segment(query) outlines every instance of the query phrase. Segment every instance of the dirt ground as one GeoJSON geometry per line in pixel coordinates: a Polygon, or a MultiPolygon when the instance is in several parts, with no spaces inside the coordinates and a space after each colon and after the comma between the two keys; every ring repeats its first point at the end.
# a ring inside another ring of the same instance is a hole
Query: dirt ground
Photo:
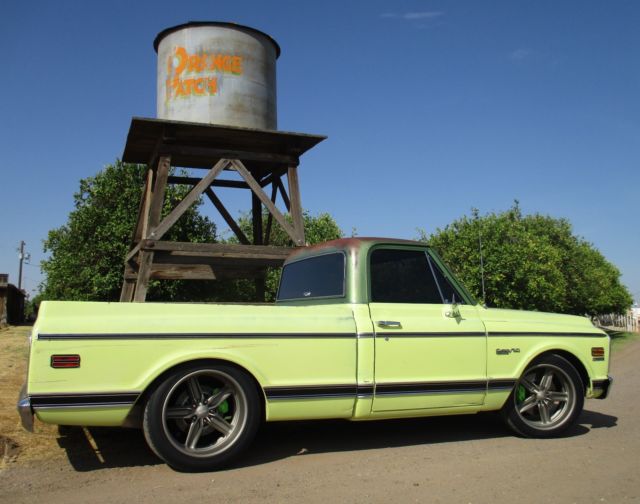
{"type": "Polygon", "coordinates": [[[28,327],[0,331],[0,475],[0,503],[43,502],[161,503],[200,500],[237,503],[270,502],[292,502],[327,503],[335,502],[538,503],[613,503],[640,502],[640,406],[635,392],[640,384],[640,337],[616,345],[611,371],[616,380],[611,397],[604,401],[588,400],[578,425],[565,438],[548,440],[521,439],[509,433],[495,414],[362,423],[336,422],[293,422],[264,425],[249,453],[228,470],[188,475],[171,470],[150,452],[138,430],[62,428],[38,425],[36,435],[22,432],[14,409],[19,387],[23,377],[28,327]]]}

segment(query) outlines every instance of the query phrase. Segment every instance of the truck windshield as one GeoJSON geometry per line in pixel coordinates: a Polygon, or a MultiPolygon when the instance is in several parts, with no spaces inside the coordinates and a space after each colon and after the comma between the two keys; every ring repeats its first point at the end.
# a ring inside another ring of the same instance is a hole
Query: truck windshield
{"type": "Polygon", "coordinates": [[[306,299],[324,297],[339,297],[344,296],[345,287],[344,283],[345,275],[345,257],[343,253],[331,253],[286,264],[283,270],[277,297],[277,301],[296,299],[306,299]]]}

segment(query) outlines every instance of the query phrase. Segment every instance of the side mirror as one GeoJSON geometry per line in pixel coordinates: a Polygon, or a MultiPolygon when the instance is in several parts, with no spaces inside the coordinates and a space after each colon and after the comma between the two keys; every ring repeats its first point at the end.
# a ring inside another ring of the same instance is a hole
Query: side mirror
{"type": "Polygon", "coordinates": [[[461,315],[458,304],[455,297],[455,293],[453,293],[452,301],[451,305],[451,309],[445,313],[445,317],[446,316],[450,318],[459,318],[462,316],[461,315]]]}

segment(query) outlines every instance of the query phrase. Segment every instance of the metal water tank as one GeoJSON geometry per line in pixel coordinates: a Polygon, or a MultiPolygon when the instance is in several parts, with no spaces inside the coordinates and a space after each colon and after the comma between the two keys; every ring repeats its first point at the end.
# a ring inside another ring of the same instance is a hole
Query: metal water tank
{"type": "Polygon", "coordinates": [[[280,53],[280,48],[276,41],[268,35],[253,28],[225,22],[191,22],[162,30],[154,40],[154,47],[158,55],[157,78],[157,117],[163,119],[196,122],[273,130],[277,129],[276,88],[276,61],[280,53]]]}

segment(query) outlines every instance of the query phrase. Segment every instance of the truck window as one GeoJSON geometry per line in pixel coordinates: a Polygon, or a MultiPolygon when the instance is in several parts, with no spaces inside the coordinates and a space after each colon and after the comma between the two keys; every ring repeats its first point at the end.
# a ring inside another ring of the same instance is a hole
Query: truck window
{"type": "Polygon", "coordinates": [[[323,297],[340,297],[345,295],[345,255],[341,253],[331,253],[290,263],[284,266],[277,297],[278,301],[294,299],[307,299],[323,297]]]}
{"type": "MultiPolygon", "coordinates": [[[[418,303],[435,304],[450,303],[453,299],[454,289],[441,272],[424,251],[413,250],[378,249],[373,251],[370,257],[371,296],[371,302],[396,303],[418,303]]],[[[456,302],[462,302],[460,295],[456,293],[456,302]]]]}
{"type": "Polygon", "coordinates": [[[434,274],[438,283],[445,304],[453,303],[455,294],[455,302],[459,304],[465,304],[464,299],[454,288],[447,278],[443,274],[434,261],[430,258],[428,258],[434,274]]]}
{"type": "Polygon", "coordinates": [[[378,249],[373,251],[370,257],[371,295],[371,302],[400,303],[418,303],[441,304],[442,300],[438,287],[435,281],[426,255],[424,251],[399,250],[391,249],[378,249]]]}

